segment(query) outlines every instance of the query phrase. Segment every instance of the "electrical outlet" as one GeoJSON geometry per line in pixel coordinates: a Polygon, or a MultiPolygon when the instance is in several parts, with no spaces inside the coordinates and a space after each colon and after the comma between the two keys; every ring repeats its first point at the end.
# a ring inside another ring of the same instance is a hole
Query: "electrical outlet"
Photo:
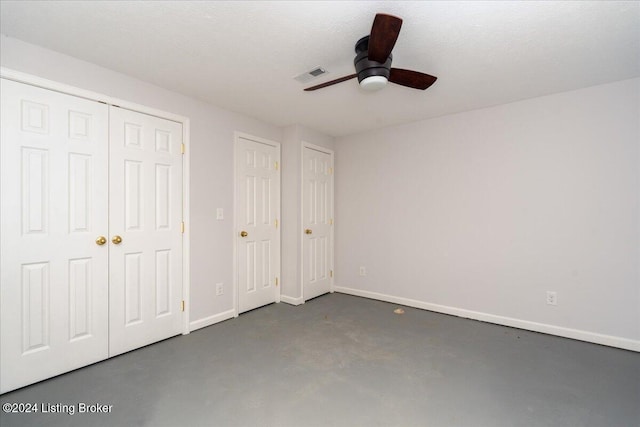
{"type": "Polygon", "coordinates": [[[359,275],[362,276],[366,276],[366,267],[362,266],[360,266],[359,271],[359,275]]]}
{"type": "Polygon", "coordinates": [[[224,291],[223,287],[223,283],[217,283],[216,286],[216,296],[218,296],[223,295],[224,291]]]}
{"type": "Polygon", "coordinates": [[[547,291],[546,294],[546,303],[549,305],[557,305],[557,293],[554,291],[547,291]]]}

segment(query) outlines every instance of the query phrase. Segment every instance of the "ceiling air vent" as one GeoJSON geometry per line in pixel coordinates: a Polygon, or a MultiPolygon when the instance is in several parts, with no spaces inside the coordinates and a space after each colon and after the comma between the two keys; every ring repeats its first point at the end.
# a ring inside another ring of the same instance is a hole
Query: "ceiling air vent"
{"type": "Polygon", "coordinates": [[[327,73],[328,73],[326,69],[323,68],[318,66],[319,67],[316,67],[311,70],[294,77],[294,79],[304,84],[318,77],[327,73]]]}

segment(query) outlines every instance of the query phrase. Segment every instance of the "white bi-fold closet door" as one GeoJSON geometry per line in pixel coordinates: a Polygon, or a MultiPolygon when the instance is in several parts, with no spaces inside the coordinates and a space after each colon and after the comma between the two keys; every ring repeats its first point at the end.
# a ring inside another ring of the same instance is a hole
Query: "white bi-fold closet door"
{"type": "Polygon", "coordinates": [[[3,392],[106,358],[108,354],[108,245],[96,245],[96,239],[108,232],[108,106],[3,79],[1,83],[0,198],[0,299],[1,303],[0,384],[3,392]]]}
{"type": "Polygon", "coordinates": [[[1,83],[0,218],[0,321],[0,392],[5,392],[177,334],[181,332],[182,270],[182,124],[25,84],[2,79],[1,83]]]}
{"type": "Polygon", "coordinates": [[[110,295],[109,301],[110,357],[180,333],[182,324],[182,176],[182,125],[175,122],[111,106],[110,114],[109,211],[110,249],[109,257],[110,295]],[[116,244],[119,236],[121,243],[116,244]]]}

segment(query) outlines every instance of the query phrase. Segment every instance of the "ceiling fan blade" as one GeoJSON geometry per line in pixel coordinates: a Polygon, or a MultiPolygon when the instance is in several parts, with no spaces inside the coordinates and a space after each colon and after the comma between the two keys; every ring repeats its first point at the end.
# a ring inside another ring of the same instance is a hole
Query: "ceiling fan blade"
{"type": "Polygon", "coordinates": [[[373,23],[368,44],[368,59],[378,62],[384,63],[390,55],[398,37],[402,24],[402,19],[391,15],[383,14],[377,14],[373,23]]]}
{"type": "Polygon", "coordinates": [[[437,77],[415,71],[395,68],[391,68],[390,73],[389,81],[400,85],[412,88],[424,90],[431,86],[437,79],[437,77]]]}
{"type": "Polygon", "coordinates": [[[339,83],[352,79],[358,76],[356,75],[358,74],[354,74],[346,76],[337,79],[304,89],[304,91],[313,91],[319,89],[339,83]]]}

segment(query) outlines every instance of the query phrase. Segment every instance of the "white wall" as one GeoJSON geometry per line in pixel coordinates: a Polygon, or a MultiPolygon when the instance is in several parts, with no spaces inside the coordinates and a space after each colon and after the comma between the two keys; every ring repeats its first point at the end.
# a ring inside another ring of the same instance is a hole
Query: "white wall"
{"type": "Polygon", "coordinates": [[[282,245],[282,301],[293,304],[301,304],[303,300],[301,270],[301,250],[302,222],[301,214],[302,192],[301,184],[302,180],[302,144],[306,142],[334,150],[334,138],[308,128],[297,125],[293,125],[284,129],[282,143],[282,227],[281,231],[282,245]]]}
{"type": "Polygon", "coordinates": [[[233,132],[239,131],[280,142],[282,135],[282,129],[244,116],[221,109],[113,71],[2,35],[0,39],[0,65],[4,67],[173,113],[190,117],[191,140],[189,150],[191,165],[191,223],[187,224],[191,233],[191,282],[190,319],[192,326],[197,327],[217,319],[216,315],[233,310],[232,294],[233,246],[233,132]],[[218,281],[224,283],[225,295],[215,297],[215,285],[218,281]],[[215,221],[217,207],[224,208],[225,217],[224,221],[215,221]]]}
{"type": "Polygon", "coordinates": [[[520,327],[640,350],[640,177],[640,79],[633,79],[336,139],[336,284],[343,291],[520,327]],[[557,291],[558,306],[545,304],[546,290],[557,291]],[[358,276],[359,266],[366,266],[367,276],[358,276]]]}

